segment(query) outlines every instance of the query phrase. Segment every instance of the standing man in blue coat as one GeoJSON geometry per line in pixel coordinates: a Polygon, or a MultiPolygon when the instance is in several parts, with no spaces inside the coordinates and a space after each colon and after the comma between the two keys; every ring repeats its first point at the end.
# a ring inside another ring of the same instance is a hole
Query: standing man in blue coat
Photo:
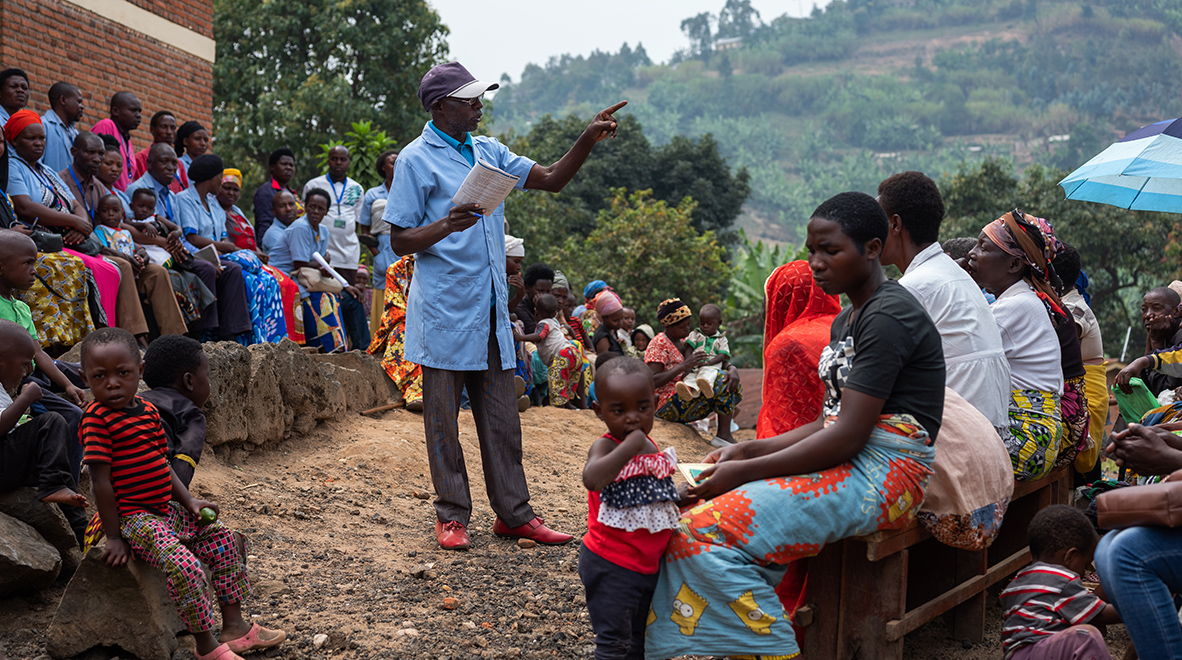
{"type": "Polygon", "coordinates": [[[472,506],[465,463],[458,437],[458,414],[461,391],[467,386],[478,433],[487,492],[497,518],[492,529],[498,536],[530,539],[543,544],[567,544],[573,536],[550,530],[529,506],[529,493],[523,469],[521,431],[514,380],[515,357],[507,306],[508,294],[504,268],[504,208],[480,209],[476,204],[454,205],[451,199],[478,159],[518,177],[517,188],[558,192],[573,178],[598,141],[614,135],[618,126],[612,114],[627,103],[622,102],[598,113],[567,154],[548,168],[511,152],[494,138],[472,135],[482,116],[481,96],[499,85],[479,81],[456,61],[432,68],[422,79],[418,97],[432,118],[420,136],[400,152],[383,219],[391,225],[390,244],[397,255],[417,255],[408,302],[405,342],[406,359],[423,366],[424,417],[429,461],[436,497],[436,537],[442,548],[461,550],[469,547],[468,527],[472,506]]]}

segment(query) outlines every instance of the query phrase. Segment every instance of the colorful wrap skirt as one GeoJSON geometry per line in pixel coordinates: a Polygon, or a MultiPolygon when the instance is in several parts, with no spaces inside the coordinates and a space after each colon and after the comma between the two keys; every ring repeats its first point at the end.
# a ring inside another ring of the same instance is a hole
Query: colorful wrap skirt
{"type": "Polygon", "coordinates": [[[1089,431],[1090,441],[1087,448],[1078,453],[1075,462],[1075,469],[1081,473],[1087,473],[1093,469],[1099,457],[1104,436],[1109,405],[1105,364],[1085,364],[1084,386],[1089,414],[1089,431]]]}
{"type": "Polygon", "coordinates": [[[677,396],[672,396],[656,413],[657,417],[667,421],[687,424],[707,417],[712,413],[727,416],[733,415],[738,404],[742,399],[742,384],[734,392],[730,390],[726,381],[726,373],[721,371],[715,379],[713,387],[716,394],[713,398],[698,396],[686,401],[677,396]]]}
{"type": "Polygon", "coordinates": [[[252,251],[240,250],[220,257],[235,263],[241,267],[245,283],[252,326],[251,343],[279,343],[287,334],[283,301],[279,283],[265,268],[261,261],[252,251]]]}
{"type": "Polygon", "coordinates": [[[1063,393],[1061,397],[1061,413],[1064,429],[1064,434],[1061,440],[1059,453],[1054,462],[1056,468],[1073,462],[1078,454],[1087,450],[1091,441],[1089,432],[1090,420],[1088,401],[1085,391],[1085,376],[1065,379],[1063,393]]]}
{"type": "Polygon", "coordinates": [[[26,290],[13,292],[14,297],[25,302],[29,307],[42,349],[54,346],[72,346],[78,343],[96,328],[91,309],[99,311],[101,320],[106,319],[103,308],[89,301],[97,301],[97,288],[90,270],[86,267],[82,260],[64,252],[39,253],[34,267],[36,276],[32,287],[26,290]]]}
{"type": "Polygon", "coordinates": [[[1065,432],[1061,414],[1060,396],[1055,393],[1036,390],[1012,390],[1009,411],[1009,425],[1002,438],[1010,455],[1016,481],[1030,481],[1039,479],[1050,473],[1055,465],[1065,432]]]}
{"type": "Polygon", "coordinates": [[[557,353],[547,371],[548,375],[549,401],[552,406],[563,406],[578,399],[580,394],[588,392],[591,384],[593,372],[590,360],[576,343],[568,342],[566,346],[557,353]]]}
{"type": "Polygon", "coordinates": [[[303,316],[306,341],[304,345],[319,347],[326,353],[345,347],[346,338],[340,314],[340,304],[335,294],[323,292],[309,292],[308,297],[303,300],[303,316]]]}
{"type": "Polygon", "coordinates": [[[407,295],[413,274],[414,256],[406,256],[391,264],[386,270],[383,313],[380,322],[372,336],[368,352],[379,358],[383,368],[401,393],[404,402],[422,401],[422,366],[405,359],[405,342],[407,295]]]}
{"type": "Polygon", "coordinates": [[[775,590],[790,562],[819,553],[823,546],[841,539],[909,525],[922,502],[935,453],[928,434],[911,415],[883,415],[862,451],[850,461],[821,472],[755,481],[682,511],[680,526],[668,545],[649,615],[645,657],[651,660],[686,655],[723,656],[753,654],[763,657],[793,658],[800,654],[795,635],[775,590]]]}

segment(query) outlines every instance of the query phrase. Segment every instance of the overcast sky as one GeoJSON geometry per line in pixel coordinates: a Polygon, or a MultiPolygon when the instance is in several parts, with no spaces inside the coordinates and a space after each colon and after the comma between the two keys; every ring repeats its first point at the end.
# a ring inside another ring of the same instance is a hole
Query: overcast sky
{"type": "MultiPolygon", "coordinates": [[[[726,0],[627,0],[623,2],[599,3],[572,2],[564,0],[427,0],[450,29],[449,41],[451,57],[465,65],[477,78],[495,81],[505,72],[516,82],[527,63],[543,64],[552,56],[564,54],[586,55],[597,49],[614,52],[625,42],[633,47],[642,42],[653,62],[664,62],[677,50],[689,45],[679,27],[682,19],[707,11],[716,15],[726,0]]],[[[815,3],[824,6],[828,0],[750,0],[765,22],[786,13],[795,16],[808,14],[815,3]]]]}

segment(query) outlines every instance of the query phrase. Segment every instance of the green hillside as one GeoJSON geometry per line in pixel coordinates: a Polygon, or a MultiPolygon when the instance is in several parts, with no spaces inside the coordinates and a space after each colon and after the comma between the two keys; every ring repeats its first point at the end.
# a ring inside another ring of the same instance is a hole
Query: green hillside
{"type": "Polygon", "coordinates": [[[1097,0],[1083,3],[1028,0],[837,0],[808,18],[759,17],[745,0],[728,0],[717,15],[671,16],[687,34],[687,48],[665,63],[652,63],[642,47],[576,57],[564,56],[526,68],[518,82],[503,85],[493,102],[493,132],[525,134],[546,115],[589,114],[621,98],[656,146],[669,143],[673,137],[713,135],[724,158],[749,172],[751,191],[738,224],[753,238],[798,243],[810,211],[831,193],[852,189],[870,192],[891,172],[918,168],[937,178],[994,155],[1012,159],[1020,169],[1033,162],[1068,169],[1080,164],[1124,132],[1156,120],[1182,115],[1182,78],[1176,75],[1182,60],[1182,11],[1166,0],[1097,0]]]}

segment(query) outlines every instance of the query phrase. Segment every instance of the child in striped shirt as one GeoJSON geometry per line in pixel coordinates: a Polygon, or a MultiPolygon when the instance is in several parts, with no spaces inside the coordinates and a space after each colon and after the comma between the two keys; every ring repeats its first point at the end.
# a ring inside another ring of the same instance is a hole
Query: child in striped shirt
{"type": "Polygon", "coordinates": [[[240,660],[241,653],[273,647],[285,639],[284,632],[245,623],[240,602],[250,591],[244,557],[231,531],[218,520],[203,521],[201,511],[207,507],[217,513],[218,505],[193,497],[169,466],[167,438],[156,406],[135,394],[144,368],[136,338],[124,329],[106,328],[94,331],[83,340],[81,348],[82,374],[95,399],[84,411],[80,425],[85,461],[90,468],[98,511],[106,541],[102,557],[110,567],[125,566],[132,553],[163,572],[169,583],[169,594],[195,640],[198,660],[240,660]],[[214,626],[212,604],[206,590],[201,561],[208,563],[223,618],[220,640],[211,632],[214,626]]]}
{"type": "Polygon", "coordinates": [[[1113,606],[1086,589],[1079,577],[1091,564],[1099,538],[1091,523],[1081,511],[1067,505],[1053,505],[1037,513],[1028,527],[1029,545],[1035,562],[1018,573],[1000,597],[1007,614],[1001,635],[1005,660],[1071,660],[1077,658],[1092,660],[1112,660],[1100,630],[1095,627],[1120,622],[1120,617],[1113,606]]]}

